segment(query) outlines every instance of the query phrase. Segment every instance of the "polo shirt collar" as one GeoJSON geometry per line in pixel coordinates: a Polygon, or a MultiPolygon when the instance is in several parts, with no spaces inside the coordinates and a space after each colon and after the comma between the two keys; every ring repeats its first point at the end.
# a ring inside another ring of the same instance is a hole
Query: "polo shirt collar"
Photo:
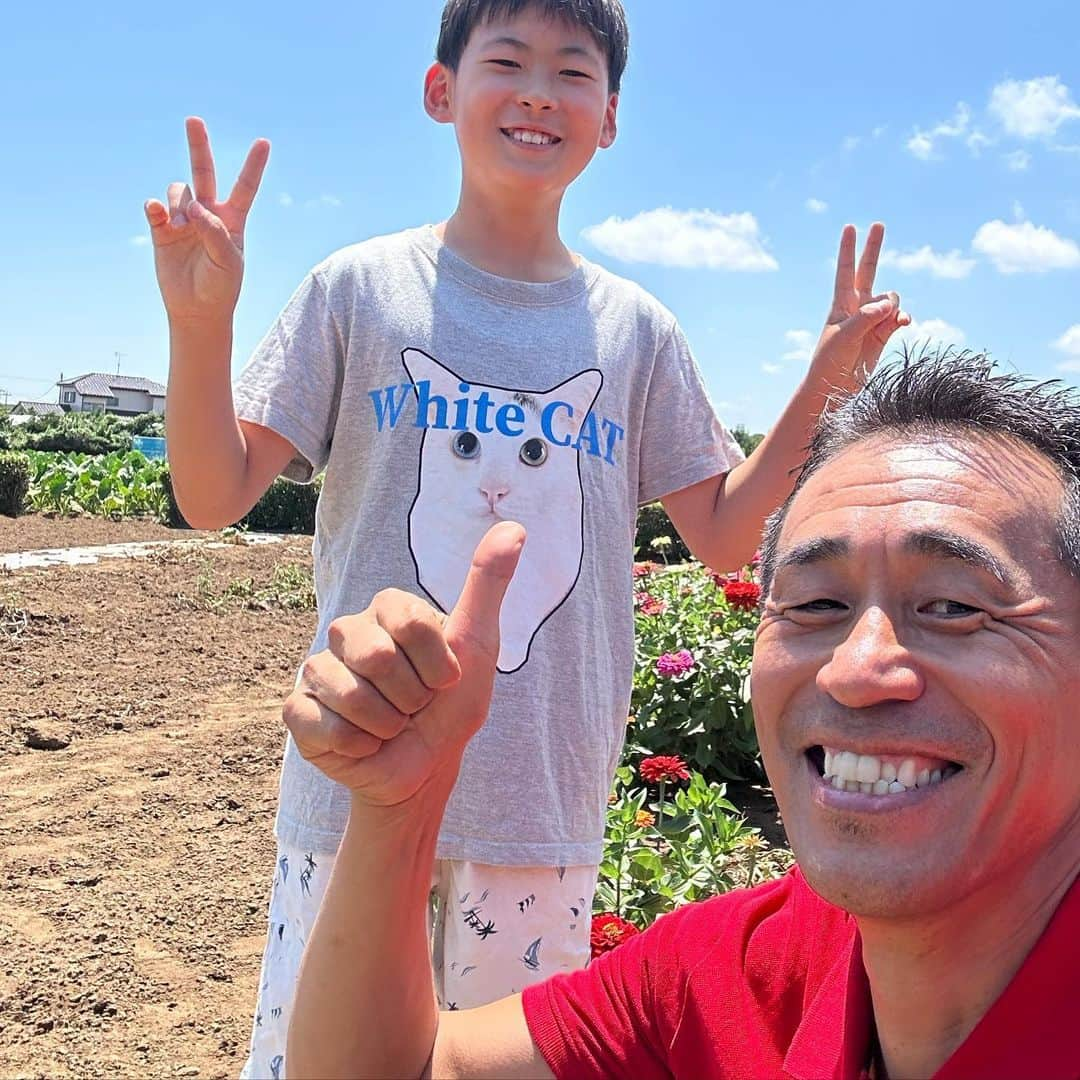
{"type": "MultiPolygon", "coordinates": [[[[1080,1078],[1080,876],[1072,884],[1040,938],[1002,994],[963,1043],[936,1074],[933,1080],[1013,1080],[1020,1075],[1044,1078],[1080,1078]]],[[[784,1072],[796,1080],[853,1080],[867,1075],[873,1031],[872,1001],[861,953],[861,939],[856,931],[843,947],[818,990],[809,1003],[785,1057],[784,1072]]]]}

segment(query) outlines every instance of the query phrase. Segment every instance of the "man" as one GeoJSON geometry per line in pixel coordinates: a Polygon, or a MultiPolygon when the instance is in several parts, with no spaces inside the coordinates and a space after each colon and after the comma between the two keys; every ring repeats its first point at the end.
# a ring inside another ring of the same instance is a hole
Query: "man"
{"type": "Polygon", "coordinates": [[[1078,1077],[1080,996],[1080,717],[1080,401],[1070,392],[994,374],[984,358],[946,354],[884,371],[822,422],[794,493],[767,528],[763,554],[765,601],[754,661],[753,696],[762,751],[799,865],[782,880],[683,908],[592,965],[479,1010],[438,1016],[431,988],[424,919],[437,825],[465,743],[483,719],[493,678],[499,606],[524,538],[516,525],[501,524],[482,541],[460,602],[445,622],[401,595],[382,596],[364,615],[339,622],[331,653],[315,657],[285,713],[296,740],[321,767],[348,757],[353,816],[304,963],[289,1044],[290,1076],[677,1077],[1078,1077]],[[379,688],[377,643],[385,632],[428,686],[444,686],[397,734],[374,737],[364,727],[379,688]]]}

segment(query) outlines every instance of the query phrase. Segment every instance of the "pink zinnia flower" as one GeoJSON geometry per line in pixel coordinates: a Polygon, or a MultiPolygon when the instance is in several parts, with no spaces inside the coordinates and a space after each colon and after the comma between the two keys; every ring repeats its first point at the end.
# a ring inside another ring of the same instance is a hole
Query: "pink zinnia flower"
{"type": "Polygon", "coordinates": [[[656,671],[659,676],[673,677],[685,674],[693,670],[696,663],[694,656],[689,650],[684,649],[674,653],[665,653],[656,661],[656,671]]]}
{"type": "Polygon", "coordinates": [[[635,594],[635,601],[641,613],[647,616],[653,616],[661,614],[667,610],[667,604],[664,600],[657,598],[646,592],[642,592],[635,594]]]}

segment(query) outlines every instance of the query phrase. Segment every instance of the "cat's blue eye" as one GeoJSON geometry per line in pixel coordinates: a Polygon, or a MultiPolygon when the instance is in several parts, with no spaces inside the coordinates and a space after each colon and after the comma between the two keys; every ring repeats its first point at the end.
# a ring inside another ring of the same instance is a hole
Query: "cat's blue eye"
{"type": "Polygon", "coordinates": [[[457,433],[452,440],[452,448],[455,455],[466,460],[473,459],[479,456],[481,448],[480,440],[473,432],[465,430],[457,433]]]}
{"type": "Polygon", "coordinates": [[[519,452],[520,459],[525,465],[535,467],[542,465],[547,457],[547,443],[542,439],[534,437],[527,440],[523,443],[519,452]]]}

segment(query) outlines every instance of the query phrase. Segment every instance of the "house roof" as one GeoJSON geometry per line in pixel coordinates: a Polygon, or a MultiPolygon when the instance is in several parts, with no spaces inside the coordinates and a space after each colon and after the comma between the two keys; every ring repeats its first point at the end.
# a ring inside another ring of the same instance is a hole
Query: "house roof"
{"type": "Polygon", "coordinates": [[[112,397],[117,390],[140,391],[150,395],[164,397],[166,393],[166,386],[148,378],[100,373],[89,373],[82,376],[61,381],[58,385],[64,387],[72,387],[82,396],[112,397]]]}
{"type": "Polygon", "coordinates": [[[64,411],[58,403],[20,400],[13,407],[11,412],[16,414],[45,415],[63,414],[64,411]]]}

